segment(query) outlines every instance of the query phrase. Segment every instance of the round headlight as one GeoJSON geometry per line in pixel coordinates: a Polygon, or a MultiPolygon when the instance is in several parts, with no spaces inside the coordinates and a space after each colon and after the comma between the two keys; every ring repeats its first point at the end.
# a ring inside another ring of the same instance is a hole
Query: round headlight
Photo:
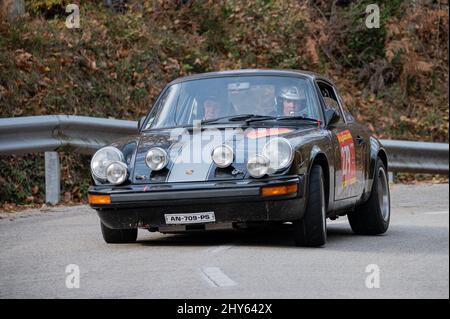
{"type": "Polygon", "coordinates": [[[250,159],[249,160],[247,164],[247,169],[249,173],[252,177],[259,178],[267,174],[268,172],[269,166],[269,162],[268,158],[262,155],[256,155],[256,156],[250,159]]]}
{"type": "Polygon", "coordinates": [[[107,175],[106,171],[108,166],[113,162],[119,161],[123,161],[123,155],[121,151],[116,148],[112,146],[109,146],[102,148],[96,152],[92,158],[91,163],[91,171],[94,177],[98,180],[102,181],[106,181],[107,175]]]}
{"type": "Polygon", "coordinates": [[[121,184],[126,180],[128,172],[127,166],[126,164],[122,162],[117,161],[112,163],[108,166],[106,171],[107,181],[112,184],[116,185],[121,184]]]}
{"type": "Polygon", "coordinates": [[[157,147],[150,149],[147,153],[145,159],[145,161],[148,167],[149,167],[154,171],[158,171],[162,169],[167,165],[168,161],[168,156],[166,152],[166,151],[161,148],[157,147]]]}
{"type": "Polygon", "coordinates": [[[262,151],[262,155],[268,158],[270,163],[269,173],[271,173],[283,169],[287,167],[292,163],[293,157],[293,150],[291,145],[287,139],[283,138],[274,138],[265,144],[262,151]]]}
{"type": "Polygon", "coordinates": [[[232,148],[229,146],[224,144],[222,145],[216,146],[213,150],[211,155],[212,159],[217,166],[221,168],[225,168],[229,166],[233,163],[234,158],[234,154],[232,148]]]}

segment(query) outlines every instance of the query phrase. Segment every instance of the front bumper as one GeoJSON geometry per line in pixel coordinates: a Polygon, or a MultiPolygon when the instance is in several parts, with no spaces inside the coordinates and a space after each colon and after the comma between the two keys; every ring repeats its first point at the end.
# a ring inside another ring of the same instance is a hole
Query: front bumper
{"type": "Polygon", "coordinates": [[[305,205],[305,177],[301,176],[287,176],[257,180],[223,181],[216,181],[181,183],[170,183],[147,185],[135,185],[116,187],[106,186],[90,186],[88,194],[93,195],[110,195],[110,204],[91,204],[92,208],[96,209],[101,220],[106,226],[116,229],[141,227],[145,228],[166,226],[164,214],[181,213],[193,213],[214,211],[216,223],[263,221],[292,221],[302,218],[305,205]],[[299,185],[296,193],[269,197],[263,197],[261,193],[262,188],[266,186],[277,186],[295,184],[299,185]]]}

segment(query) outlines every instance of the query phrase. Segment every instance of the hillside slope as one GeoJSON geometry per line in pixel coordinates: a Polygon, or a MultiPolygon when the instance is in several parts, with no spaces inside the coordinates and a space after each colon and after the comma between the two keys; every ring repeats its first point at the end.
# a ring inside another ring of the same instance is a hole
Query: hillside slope
{"type": "MultiPolygon", "coordinates": [[[[123,14],[86,0],[81,3],[81,29],[68,29],[65,25],[64,1],[60,0],[27,1],[28,16],[13,22],[0,21],[0,117],[54,114],[68,114],[135,119],[147,112],[152,102],[165,83],[181,75],[216,70],[247,68],[286,68],[311,70],[329,76],[339,87],[346,103],[357,119],[366,123],[379,138],[433,141],[448,141],[448,1],[379,1],[381,14],[380,29],[368,29],[365,25],[365,7],[373,1],[279,1],[275,0],[225,1],[128,1],[123,14]]],[[[41,202],[43,198],[43,155],[2,157],[0,163],[0,202],[41,202]]],[[[82,199],[87,189],[89,158],[78,155],[62,154],[63,189],[67,201],[82,199]]]]}

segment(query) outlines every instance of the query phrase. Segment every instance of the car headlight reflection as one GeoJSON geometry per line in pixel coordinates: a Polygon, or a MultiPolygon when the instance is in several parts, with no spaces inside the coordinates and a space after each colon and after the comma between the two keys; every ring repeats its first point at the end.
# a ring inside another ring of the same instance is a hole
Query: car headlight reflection
{"type": "Polygon", "coordinates": [[[115,147],[111,146],[106,147],[102,148],[96,152],[92,158],[91,163],[91,171],[94,178],[98,180],[103,182],[107,180],[107,169],[109,165],[113,162],[123,162],[123,155],[121,151],[115,147]]]}
{"type": "Polygon", "coordinates": [[[116,185],[121,184],[126,180],[128,173],[128,169],[126,164],[122,162],[117,161],[112,163],[108,166],[106,171],[107,181],[112,184],[116,185]]]}
{"type": "Polygon", "coordinates": [[[252,177],[259,178],[267,174],[269,169],[269,159],[266,157],[262,155],[256,155],[248,160],[247,167],[248,172],[252,177]]]}
{"type": "Polygon", "coordinates": [[[212,159],[217,166],[221,168],[225,168],[229,166],[233,163],[234,157],[234,153],[231,147],[227,145],[223,144],[223,145],[216,146],[213,150],[211,155],[212,159]]]}
{"type": "Polygon", "coordinates": [[[168,163],[168,156],[166,151],[161,148],[157,147],[150,149],[147,153],[145,159],[145,161],[148,167],[149,167],[154,171],[158,171],[164,168],[168,163]]]}
{"type": "Polygon", "coordinates": [[[264,146],[261,154],[269,159],[270,164],[269,165],[269,174],[280,170],[288,167],[292,163],[293,159],[293,150],[291,145],[287,139],[283,138],[274,138],[267,142],[264,146]]]}

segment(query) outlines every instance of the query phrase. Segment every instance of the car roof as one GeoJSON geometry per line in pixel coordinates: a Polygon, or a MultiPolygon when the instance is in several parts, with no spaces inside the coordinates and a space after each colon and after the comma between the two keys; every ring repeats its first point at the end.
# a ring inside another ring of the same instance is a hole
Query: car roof
{"type": "Polygon", "coordinates": [[[324,77],[316,73],[308,71],[298,70],[292,70],[270,69],[239,69],[237,70],[227,70],[223,71],[202,73],[181,77],[178,78],[170,82],[168,85],[193,80],[212,78],[222,77],[229,76],[252,76],[256,75],[259,76],[263,75],[272,76],[298,76],[302,76],[307,77],[313,80],[318,79],[324,80],[332,83],[331,81],[324,77]]]}

